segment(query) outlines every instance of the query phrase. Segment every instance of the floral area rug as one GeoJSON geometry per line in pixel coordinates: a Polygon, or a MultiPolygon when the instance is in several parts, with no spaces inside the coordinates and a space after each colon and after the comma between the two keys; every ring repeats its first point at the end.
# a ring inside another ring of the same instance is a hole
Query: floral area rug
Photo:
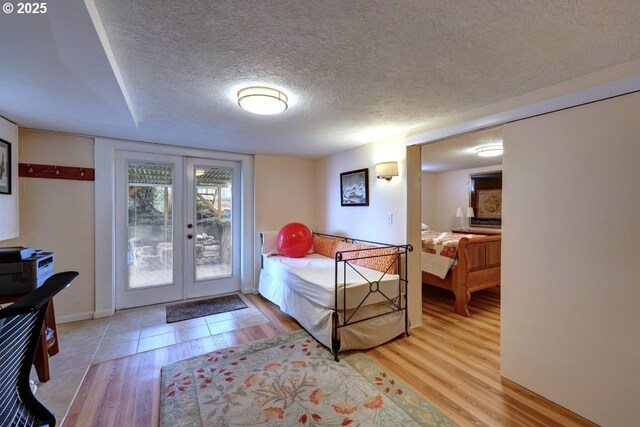
{"type": "Polygon", "coordinates": [[[352,425],[391,426],[456,426],[451,420],[360,352],[343,355],[339,363],[334,361],[330,353],[302,330],[264,340],[210,353],[164,367],[162,373],[160,426],[258,426],[262,425],[345,426],[352,425]]]}

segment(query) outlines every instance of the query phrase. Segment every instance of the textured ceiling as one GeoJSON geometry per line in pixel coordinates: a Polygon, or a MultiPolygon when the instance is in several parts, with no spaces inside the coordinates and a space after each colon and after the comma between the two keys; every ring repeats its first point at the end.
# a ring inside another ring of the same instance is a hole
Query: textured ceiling
{"type": "Polygon", "coordinates": [[[502,142],[502,126],[492,128],[480,131],[463,134],[455,137],[431,143],[422,145],[421,150],[421,157],[422,171],[427,172],[442,172],[474,168],[488,166],[493,166],[502,164],[502,156],[496,157],[480,157],[475,154],[475,148],[479,146],[498,142],[502,142]]]}
{"type": "MultiPolygon", "coordinates": [[[[26,85],[16,86],[16,80],[29,80],[54,62],[49,83],[38,78],[38,94],[29,92],[26,101],[38,106],[34,115],[2,101],[0,113],[22,125],[60,130],[241,152],[281,154],[304,157],[320,157],[389,136],[469,110],[608,67],[640,58],[640,1],[588,1],[421,0],[225,1],[178,2],[162,0],[94,0],[138,122],[137,128],[128,115],[113,123],[104,123],[118,115],[104,116],[103,111],[114,102],[97,96],[92,103],[82,97],[74,100],[75,88],[69,88],[69,100],[59,94],[58,80],[69,80],[77,68],[84,69],[92,58],[76,46],[96,41],[97,37],[82,26],[73,39],[65,40],[68,57],[48,58],[37,48],[20,50],[22,40],[34,27],[23,24],[11,34],[11,61],[19,65],[32,64],[17,78],[18,66],[0,66],[9,83],[0,82],[0,95],[20,96],[26,85]],[[290,108],[280,116],[260,117],[241,111],[234,96],[241,86],[258,83],[275,86],[289,94],[290,108]],[[55,109],[61,102],[68,111],[80,110],[76,115],[64,118],[55,109]],[[69,61],[75,68],[61,66],[69,61]]],[[[80,8],[74,21],[59,12],[47,15],[51,27],[76,26],[88,19],[82,0],[64,0],[65,7],[80,8]]],[[[0,50],[10,45],[3,25],[0,50]]],[[[36,30],[37,37],[50,37],[44,31],[36,30]]],[[[49,9],[63,7],[51,2],[49,9]]]]}

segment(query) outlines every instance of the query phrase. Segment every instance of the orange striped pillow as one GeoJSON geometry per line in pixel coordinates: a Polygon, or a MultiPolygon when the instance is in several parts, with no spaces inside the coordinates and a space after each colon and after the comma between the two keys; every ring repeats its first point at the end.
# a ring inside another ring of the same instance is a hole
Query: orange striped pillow
{"type": "Polygon", "coordinates": [[[336,247],[339,242],[339,240],[331,238],[327,238],[315,235],[314,237],[313,246],[314,251],[318,253],[327,257],[333,258],[335,257],[336,247]]]}
{"type": "MultiPolygon", "coordinates": [[[[359,252],[359,257],[366,257],[353,262],[358,265],[375,270],[392,274],[396,274],[398,269],[398,262],[397,258],[398,252],[398,248],[384,248],[380,249],[374,249],[362,251],[359,252]]],[[[374,248],[371,246],[366,246],[366,248],[374,248]]]]}

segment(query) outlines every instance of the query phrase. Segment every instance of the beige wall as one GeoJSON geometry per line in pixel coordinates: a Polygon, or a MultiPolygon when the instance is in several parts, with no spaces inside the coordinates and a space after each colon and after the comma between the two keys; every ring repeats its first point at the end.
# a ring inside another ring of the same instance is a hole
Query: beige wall
{"type": "MultiPolygon", "coordinates": [[[[18,245],[44,249],[55,253],[55,271],[75,270],[81,273],[70,288],[63,291],[55,298],[57,316],[70,320],[82,317],[86,318],[92,316],[94,309],[94,182],[35,178],[20,178],[20,234],[19,238],[3,242],[3,246],[18,245]]],[[[19,129],[20,144],[19,162],[93,168],[94,159],[92,138],[37,131],[26,129],[19,129]]]]}
{"type": "MultiPolygon", "coordinates": [[[[369,144],[321,159],[316,162],[316,219],[317,229],[322,232],[381,242],[399,244],[407,243],[407,151],[403,135],[369,144]],[[369,207],[342,207],[340,200],[340,173],[365,168],[369,168],[369,207]],[[390,181],[375,179],[375,164],[388,161],[398,161],[399,176],[390,181]],[[392,224],[387,223],[387,213],[392,213],[392,224]]],[[[413,280],[410,284],[410,293],[409,310],[412,326],[421,324],[420,284],[418,280],[413,280]]],[[[417,149],[414,153],[419,165],[420,153],[417,149]]],[[[419,201],[416,201],[416,222],[419,217],[418,211],[419,201]]],[[[419,269],[419,262],[412,261],[414,268],[419,269]]],[[[419,176],[416,190],[419,195],[419,176]]]]}
{"type": "MultiPolygon", "coordinates": [[[[19,148],[18,127],[14,124],[0,117],[0,138],[11,144],[11,172],[12,190],[10,195],[0,194],[0,241],[11,239],[17,237],[19,233],[19,212],[18,195],[19,191],[18,180],[18,156],[19,148]]],[[[3,241],[0,246],[7,246],[3,241]]]]}
{"type": "Polygon", "coordinates": [[[501,369],[504,376],[602,425],[615,426],[637,425],[640,415],[640,352],[638,303],[640,299],[640,246],[637,241],[640,234],[638,184],[640,180],[640,120],[640,94],[637,93],[504,125],[504,198],[501,347],[501,369]]]}
{"type": "MultiPolygon", "coordinates": [[[[469,175],[473,173],[502,170],[502,165],[496,165],[487,167],[468,169],[456,171],[444,172],[435,174],[431,173],[423,173],[422,199],[423,219],[428,221],[424,221],[432,230],[439,231],[448,231],[454,228],[460,228],[460,219],[455,216],[457,207],[466,208],[469,204],[469,175]],[[430,202],[436,204],[433,206],[429,206],[430,202]],[[425,212],[429,215],[425,217],[425,212]]],[[[464,218],[464,223],[466,226],[468,220],[464,218]]]]}
{"type": "Polygon", "coordinates": [[[405,165],[406,149],[403,136],[369,144],[318,160],[316,166],[317,225],[319,231],[363,239],[392,243],[404,243],[406,230],[406,178],[405,165]],[[340,173],[365,168],[369,168],[369,207],[342,207],[340,195],[340,173]],[[399,176],[389,181],[376,179],[374,165],[379,162],[397,161],[399,165],[399,176]],[[393,214],[393,224],[387,224],[387,213],[393,214]]]}
{"type": "Polygon", "coordinates": [[[437,179],[438,173],[421,172],[421,177],[421,222],[427,225],[434,230],[438,230],[436,210],[436,201],[437,179]]]}
{"type": "Polygon", "coordinates": [[[284,157],[261,155],[255,155],[255,190],[256,232],[272,230],[278,230],[284,225],[290,222],[301,222],[313,229],[315,225],[315,165],[313,160],[308,160],[284,157]]]}
{"type": "Polygon", "coordinates": [[[260,247],[259,232],[268,231],[278,230],[284,225],[291,222],[302,222],[315,231],[316,226],[315,215],[316,200],[315,195],[315,162],[311,160],[274,156],[256,155],[254,159],[255,189],[255,211],[256,225],[255,230],[256,252],[255,256],[256,264],[256,287],[258,283],[260,264],[260,247]]]}

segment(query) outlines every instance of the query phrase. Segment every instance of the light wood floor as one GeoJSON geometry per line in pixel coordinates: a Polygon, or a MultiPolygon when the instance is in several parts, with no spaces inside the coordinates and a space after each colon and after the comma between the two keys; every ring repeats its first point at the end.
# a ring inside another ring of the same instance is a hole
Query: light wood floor
{"type": "MultiPolygon", "coordinates": [[[[474,293],[470,306],[471,318],[465,318],[453,313],[453,297],[448,291],[423,286],[423,326],[411,329],[411,336],[400,338],[377,348],[366,351],[367,355],[401,379],[460,425],[519,426],[595,426],[590,422],[551,402],[501,377],[499,373],[500,357],[500,299],[498,290],[487,290],[474,293]]],[[[160,367],[190,357],[198,353],[189,342],[95,365],[91,367],[65,420],[64,426],[157,426],[159,417],[160,367]]],[[[298,324],[280,312],[277,307],[257,295],[246,295],[269,319],[269,323],[214,336],[213,347],[222,348],[269,337],[299,328],[298,324]]]]}

